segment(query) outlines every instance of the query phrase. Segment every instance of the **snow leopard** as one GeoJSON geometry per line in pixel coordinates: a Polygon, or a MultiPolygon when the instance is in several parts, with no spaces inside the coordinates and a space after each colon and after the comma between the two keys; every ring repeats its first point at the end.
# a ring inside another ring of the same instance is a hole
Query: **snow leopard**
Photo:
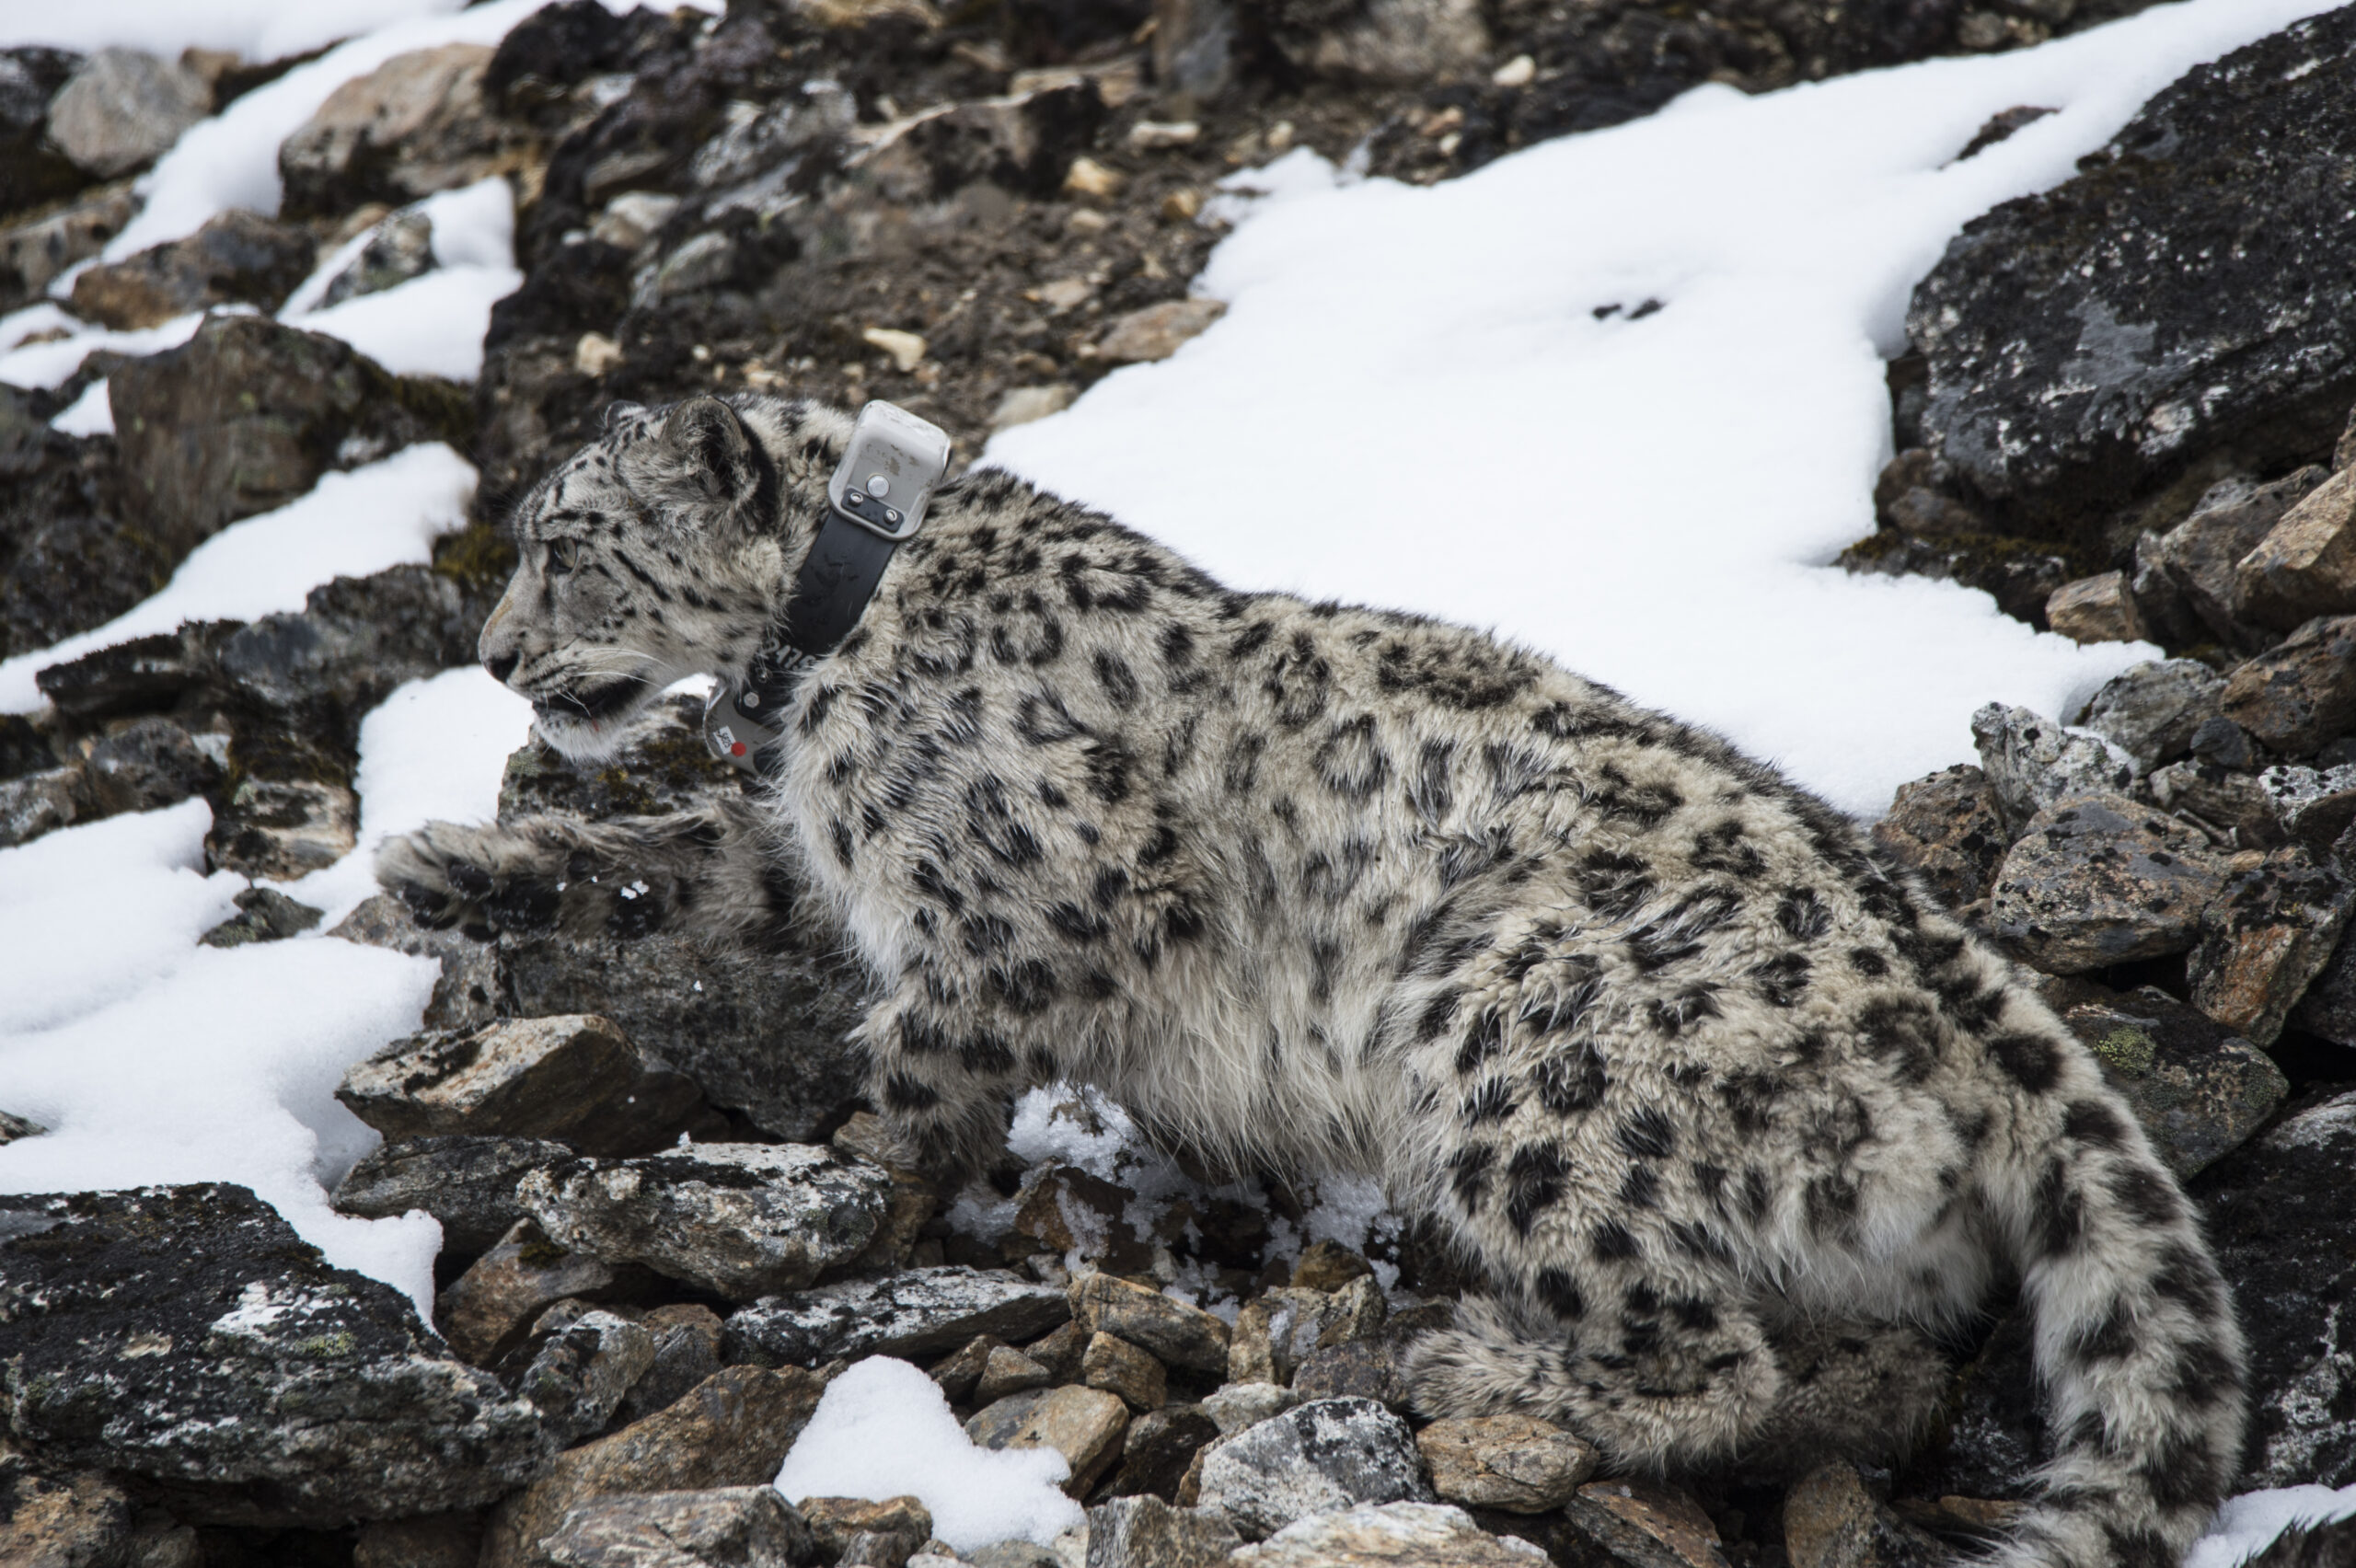
{"type": "MultiPolygon", "coordinates": [[[[2008,961],[1965,930],[1845,815],[1706,731],[1669,720],[1499,638],[1412,614],[1227,588],[1157,541],[1004,471],[983,467],[947,481],[840,645],[799,665],[754,794],[670,818],[431,825],[384,846],[378,877],[431,925],[628,933],[663,928],[756,943],[809,900],[872,977],[873,1000],[856,1031],[876,1113],[938,1181],[954,1183],[1001,1154],[1011,1097],[1058,1079],[1092,1085],[1195,1152],[1234,1169],[1368,1172],[1449,1240],[1480,1285],[1408,1355],[1415,1408],[1428,1417],[1523,1412],[1576,1431],[1624,1473],[1682,1474],[1762,1458],[1891,1455],[1930,1420],[1947,1387],[1936,1339],[2014,1288],[2029,1311],[2053,1452],[1998,1561],[2020,1568],[2159,1568],[2196,1537],[2236,1472],[2244,1423],[2243,1348],[2227,1292],[2188,1200],[2092,1057],[2008,961]]],[[[748,395],[609,409],[602,433],[525,495],[512,517],[520,565],[479,640],[489,673],[533,702],[539,735],[574,759],[606,755],[640,708],[677,680],[782,659],[780,614],[852,425],[824,405],[748,395]]]]}

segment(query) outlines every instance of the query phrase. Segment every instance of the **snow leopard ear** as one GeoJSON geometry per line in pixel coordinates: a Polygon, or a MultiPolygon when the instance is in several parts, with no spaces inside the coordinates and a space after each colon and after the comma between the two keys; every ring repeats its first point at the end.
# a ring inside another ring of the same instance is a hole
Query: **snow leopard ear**
{"type": "Polygon", "coordinates": [[[706,526],[733,525],[755,532],[775,525],[779,487],[776,466],[756,434],[728,403],[709,396],[693,398],[667,409],[655,452],[648,454],[641,468],[666,509],[706,526]]]}
{"type": "Polygon", "coordinates": [[[607,406],[602,418],[601,435],[611,435],[630,421],[645,413],[643,404],[618,399],[607,406]]]}

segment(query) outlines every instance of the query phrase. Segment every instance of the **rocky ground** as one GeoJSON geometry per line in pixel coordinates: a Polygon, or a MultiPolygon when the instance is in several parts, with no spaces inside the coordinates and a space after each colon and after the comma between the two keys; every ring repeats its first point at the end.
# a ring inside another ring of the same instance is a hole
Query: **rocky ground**
{"type": "MultiPolygon", "coordinates": [[[[233,1186],[0,1198],[0,1360],[8,1366],[0,1561],[85,1564],[863,1564],[1562,1563],[1585,1568],[1899,1568],[2000,1528],[2041,1449],[2022,1323],[1998,1318],[1958,1344],[1946,1423],[1893,1471],[1830,1465],[1665,1487],[1607,1475],[1576,1435],[1520,1417],[1416,1424],[1403,1408],[1396,1355],[1460,1286],[1428,1239],[1294,1173],[1181,1170],[1085,1096],[1043,1104],[987,1188],[942,1193],[884,1159],[843,1040],[861,986],[823,942],[713,955],[660,933],[422,932],[380,898],[333,933],[440,962],[424,1030],[351,1068],[339,1098],[385,1138],[335,1193],[347,1214],[433,1213],[445,1232],[433,1328],[388,1286],[329,1266],[269,1208],[233,1186]],[[1089,1523],[1055,1542],[953,1551],[916,1502],[784,1501],[766,1486],[833,1378],[872,1355],[922,1365],[978,1445],[1060,1451],[1089,1523]]],[[[355,843],[358,724],[400,682],[461,663],[512,559],[494,525],[506,498],[589,431],[605,402],[746,387],[905,405],[949,428],[965,462],[993,430],[1057,410],[1113,366],[1165,356],[1217,314],[1185,291],[1220,229],[1200,219],[1216,180],[1299,144],[1419,182],[1453,177],[1530,141],[1634,118],[1705,79],[1754,90],[1936,52],[2017,47],[2135,8],[2114,1],[1186,0],[1097,5],[824,0],[668,16],[572,0],[488,47],[402,55],[341,94],[281,149],[286,204],[73,277],[76,316],[130,329],[216,304],[275,307],[333,248],[369,236],[329,294],[365,294],[433,267],[419,199],[493,174],[517,189],[519,291],[498,306],[474,386],[390,374],[341,343],[250,315],[215,316],[184,346],[137,359],[104,352],[52,391],[0,390],[0,656],[40,649],[138,603],[205,537],[414,441],[445,439],[482,467],[474,522],[422,565],[329,583],[298,613],[183,627],[44,669],[42,714],[0,719],[0,844],[201,795],[214,810],[211,866],[280,880],[333,862],[355,843]],[[119,433],[75,438],[47,422],[104,375],[119,433]]],[[[2171,86],[2072,181],[1972,224],[1922,285],[1890,381],[1898,451],[1852,569],[1950,575],[2080,640],[2146,638],[2167,650],[2065,716],[1991,706],[1974,720],[1982,761],[1905,786],[1876,836],[2038,982],[2098,1055],[2207,1212],[2258,1351],[2248,1486],[2356,1482],[2356,1348],[2339,1309],[2356,1275],[2345,1180],[2356,1149],[2356,445],[2349,299],[2356,7],[2280,34],[2171,86]]],[[[135,173],[183,130],[287,63],[0,52],[0,310],[33,298],[130,221],[135,173]]],[[[691,703],[658,711],[618,762],[584,773],[530,745],[509,762],[501,812],[669,812],[741,784],[704,755],[691,703]]],[[[320,913],[259,888],[208,942],[279,941],[320,913]]]]}

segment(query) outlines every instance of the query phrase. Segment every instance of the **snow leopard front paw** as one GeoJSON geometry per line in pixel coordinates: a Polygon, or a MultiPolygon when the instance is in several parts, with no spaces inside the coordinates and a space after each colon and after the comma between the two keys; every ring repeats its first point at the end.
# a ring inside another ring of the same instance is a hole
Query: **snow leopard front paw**
{"type": "Polygon", "coordinates": [[[488,940],[502,929],[541,929],[555,924],[563,891],[564,857],[560,848],[533,836],[497,826],[468,826],[438,822],[385,841],[376,854],[375,868],[379,884],[398,898],[421,925],[435,929],[458,928],[477,940],[488,940]]]}

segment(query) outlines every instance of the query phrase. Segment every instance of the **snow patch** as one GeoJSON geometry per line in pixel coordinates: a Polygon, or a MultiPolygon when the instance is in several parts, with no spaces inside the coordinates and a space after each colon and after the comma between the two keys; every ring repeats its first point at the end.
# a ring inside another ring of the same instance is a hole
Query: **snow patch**
{"type": "Polygon", "coordinates": [[[430,221],[435,269],[391,288],[353,297],[322,309],[315,306],[335,276],[356,257],[369,237],[364,234],[342,247],[292,295],[279,318],[289,326],[336,337],[396,374],[429,374],[468,382],[479,375],[491,307],[522,285],[523,274],[513,265],[514,195],[506,179],[495,177],[423,201],[417,207],[430,221]]]}
{"type": "Polygon", "coordinates": [[[2335,1490],[2317,1485],[2304,1485],[2256,1493],[2228,1499],[2205,1534],[2189,1548],[2182,1568],[2234,1568],[2262,1551],[2289,1528],[2326,1523],[2356,1515],[2356,1485],[2335,1490]]]}
{"type": "Polygon", "coordinates": [[[81,437],[115,432],[115,425],[107,380],[101,378],[88,386],[75,401],[50,421],[51,427],[67,435],[81,437]]]}
{"type": "Polygon", "coordinates": [[[934,1535],[964,1552],[1018,1538],[1045,1545],[1084,1518],[1080,1505],[1058,1490],[1070,1470],[1062,1454],[1045,1448],[992,1451],[975,1447],[956,1421],[939,1385],[909,1362],[875,1356],[855,1364],[828,1385],[809,1424],[786,1457],[774,1483],[793,1504],[816,1495],[883,1500],[909,1493],[920,1498],[932,1516],[934,1535]]]}

